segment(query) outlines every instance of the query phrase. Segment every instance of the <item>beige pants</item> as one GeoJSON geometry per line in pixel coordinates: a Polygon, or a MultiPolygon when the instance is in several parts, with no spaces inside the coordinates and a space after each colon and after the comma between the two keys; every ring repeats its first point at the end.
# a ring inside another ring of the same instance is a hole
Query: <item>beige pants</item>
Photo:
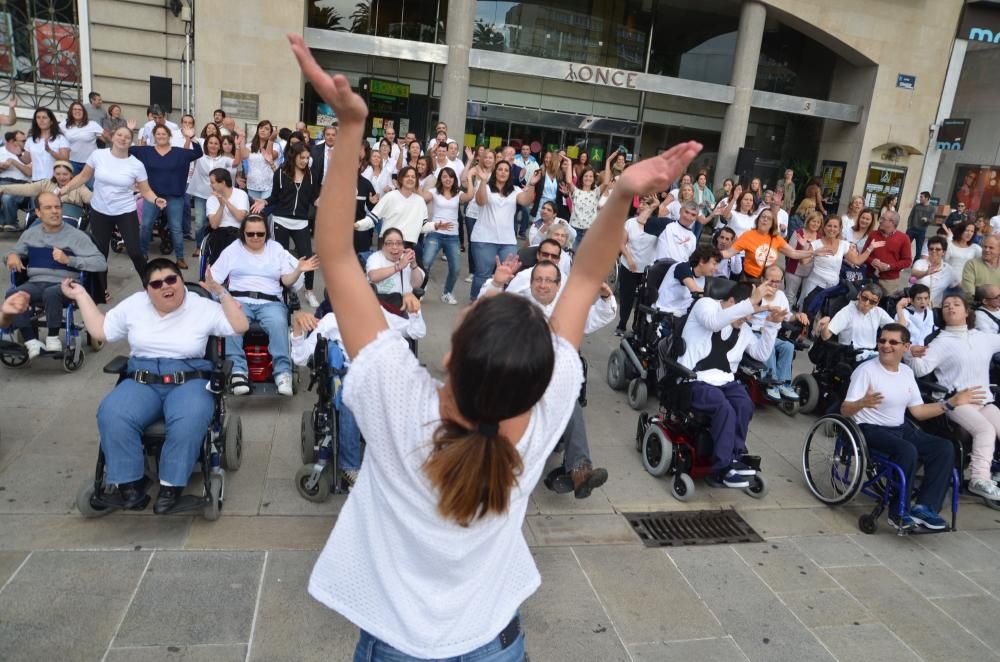
{"type": "Polygon", "coordinates": [[[953,411],[947,413],[948,418],[960,426],[972,435],[973,441],[971,456],[970,479],[991,479],[991,465],[997,438],[1000,433],[1000,410],[993,403],[984,406],[976,405],[963,405],[958,407],[953,411]]]}
{"type": "Polygon", "coordinates": [[[886,295],[892,294],[900,290],[904,283],[902,277],[891,280],[885,279],[879,279],[878,283],[884,290],[886,295]]]}

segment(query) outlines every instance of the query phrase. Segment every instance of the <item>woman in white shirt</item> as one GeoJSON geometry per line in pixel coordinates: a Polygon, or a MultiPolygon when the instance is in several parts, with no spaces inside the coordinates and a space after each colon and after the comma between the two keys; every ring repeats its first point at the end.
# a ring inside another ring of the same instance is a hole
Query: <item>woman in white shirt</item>
{"type": "MultiPolygon", "coordinates": [[[[390,228],[400,229],[408,248],[414,248],[420,237],[428,211],[427,205],[421,194],[417,192],[417,181],[416,168],[407,165],[399,172],[399,189],[391,190],[380,198],[370,214],[381,221],[377,230],[380,237],[390,228]]],[[[370,229],[376,224],[370,217],[355,222],[355,229],[359,231],[370,229]]]]}
{"type": "MultiPolygon", "coordinates": [[[[958,278],[962,277],[965,265],[969,260],[982,257],[982,247],[974,242],[976,231],[975,222],[969,221],[957,224],[953,229],[949,229],[946,225],[942,225],[948,236],[948,247],[944,258],[958,278]]],[[[926,244],[924,248],[926,256],[926,244]]]]}
{"type": "Polygon", "coordinates": [[[657,236],[645,233],[645,223],[659,204],[655,196],[650,196],[642,201],[638,215],[625,222],[620,249],[621,255],[618,266],[618,282],[620,305],[620,318],[615,332],[615,336],[623,336],[625,332],[645,269],[653,262],[655,255],[657,236]]]}
{"type": "MultiPolygon", "coordinates": [[[[480,167],[491,173],[497,159],[495,153],[489,150],[484,150],[476,163],[476,167],[471,166],[466,168],[460,178],[463,183],[463,191],[475,193],[484,180],[479,177],[480,167]]],[[[466,240],[468,244],[467,256],[469,273],[465,281],[471,283],[474,277],[475,271],[474,252],[472,248],[472,236],[476,222],[481,212],[474,195],[468,203],[464,212],[466,240]]]]}
{"type": "Polygon", "coordinates": [[[210,277],[200,284],[219,299],[220,304],[187,291],[180,269],[167,258],[152,259],[142,275],[143,291],[130,296],[106,313],[100,311],[81,284],[66,278],[62,284],[63,295],[76,301],[89,335],[101,342],[115,342],[127,339],[130,349],[126,377],[102,401],[96,415],[106,466],[105,484],[119,487],[108,505],[127,509],[144,503],[146,497],[145,464],[141,435],[148,423],[162,419],[166,422],[166,439],[158,463],[160,488],[153,510],[159,515],[171,512],[189,479],[214,412],[214,396],[207,390],[212,363],[203,357],[209,336],[226,336],[247,331],[249,324],[238,303],[210,277]],[[142,384],[135,379],[141,371],[145,373],[142,384]],[[177,373],[185,374],[183,380],[174,379],[177,373]]]}
{"type": "Polygon", "coordinates": [[[812,270],[801,288],[799,306],[802,306],[807,296],[816,288],[824,289],[835,286],[840,280],[841,269],[843,262],[857,266],[865,263],[872,251],[884,245],[884,241],[871,242],[868,250],[860,254],[854,245],[842,238],[842,218],[830,215],[823,224],[821,237],[811,244],[815,250],[828,249],[832,254],[814,256],[800,259],[800,263],[807,264],[811,261],[812,270]]]}
{"type": "Polygon", "coordinates": [[[569,222],[576,232],[573,248],[575,251],[598,213],[598,203],[603,187],[597,184],[596,173],[587,165],[580,170],[578,181],[579,185],[574,184],[572,174],[573,161],[563,155],[562,162],[566,185],[572,201],[572,208],[569,222]]]}
{"type": "MultiPolygon", "coordinates": [[[[856,250],[861,255],[865,250],[865,245],[869,237],[870,232],[877,228],[875,210],[868,208],[863,208],[856,216],[851,226],[844,225],[842,235],[856,250]]],[[[854,265],[846,261],[842,266],[841,277],[850,282],[859,283],[867,278],[867,268],[864,264],[854,265]]]]}
{"type": "Polygon", "coordinates": [[[392,169],[387,167],[379,150],[372,150],[369,157],[369,165],[362,171],[362,175],[371,182],[375,190],[376,194],[380,197],[393,190],[392,175],[392,169]]]}
{"type": "Polygon", "coordinates": [[[369,283],[373,286],[377,295],[381,298],[399,296],[402,300],[402,308],[408,312],[416,312],[420,310],[420,303],[413,293],[413,289],[421,286],[425,278],[425,272],[418,266],[414,249],[406,246],[401,232],[396,228],[390,228],[384,232],[380,239],[380,250],[373,252],[366,261],[365,270],[369,283]]]}
{"type": "Polygon", "coordinates": [[[431,206],[431,213],[429,223],[433,228],[423,239],[423,264],[429,274],[440,250],[444,251],[448,267],[448,273],[443,287],[442,302],[456,306],[457,302],[452,292],[460,271],[459,258],[460,252],[458,226],[459,204],[471,200],[473,192],[462,193],[459,187],[457,177],[453,169],[445,166],[438,174],[436,186],[431,192],[422,191],[418,192],[431,206]]]}
{"type": "Polygon", "coordinates": [[[62,132],[53,112],[47,108],[37,108],[34,113],[25,146],[32,169],[31,177],[32,181],[46,180],[51,178],[53,165],[56,160],[68,160],[70,156],[70,144],[62,132]]]}
{"type": "Polygon", "coordinates": [[[864,200],[862,196],[855,195],[851,198],[847,212],[841,218],[842,224],[844,228],[854,227],[861,212],[864,208],[864,200]]]}
{"type": "MultiPolygon", "coordinates": [[[[194,162],[192,174],[189,180],[187,191],[194,203],[195,249],[192,256],[196,258],[200,256],[200,248],[206,232],[206,203],[213,195],[209,179],[209,173],[218,168],[229,170],[233,167],[233,159],[222,155],[221,139],[216,132],[203,139],[203,156],[194,162]]],[[[210,124],[205,127],[210,126],[214,128],[215,124],[210,124]]]]}
{"type": "Polygon", "coordinates": [[[540,221],[533,223],[529,225],[528,238],[528,246],[535,246],[540,245],[541,241],[549,237],[552,228],[559,226],[565,228],[568,238],[567,245],[575,245],[576,231],[566,220],[557,217],[557,210],[554,202],[550,201],[546,201],[540,205],[539,210],[540,221]]]}
{"type": "Polygon", "coordinates": [[[278,167],[279,152],[274,141],[277,136],[272,124],[267,120],[262,120],[258,124],[253,138],[249,147],[244,146],[241,150],[240,158],[247,161],[248,170],[245,174],[247,192],[252,200],[263,200],[270,197],[274,173],[278,167]]]}
{"type": "MultiPolygon", "coordinates": [[[[476,302],[453,331],[446,367],[447,381],[440,384],[421,366],[398,333],[390,331],[354,260],[351,239],[353,153],[335,152],[331,186],[324,187],[316,221],[316,238],[331,302],[342,322],[341,335],[353,365],[343,399],[354,413],[368,445],[358,480],[314,569],[309,586],[312,596],[349,618],[361,630],[356,659],[436,659],[467,655],[467,659],[521,659],[525,655],[517,610],[541,583],[521,530],[528,502],[548,457],[570,419],[583,377],[578,353],[587,314],[617,256],[618,242],[632,196],[662,189],[697,153],[700,146],[690,142],[629,169],[591,230],[549,322],[539,307],[521,296],[502,294],[476,302]]],[[[315,61],[299,35],[291,35],[293,49],[313,87],[337,112],[341,139],[353,144],[363,133],[367,108],[342,75],[331,79],[315,61]]],[[[491,195],[515,198],[506,165],[500,164],[489,188],[491,195]]],[[[483,188],[478,192],[485,212],[491,207],[483,188]]],[[[492,222],[486,214],[476,223],[492,222]]]]}
{"type": "Polygon", "coordinates": [[[939,236],[929,237],[926,243],[928,252],[926,257],[918,260],[912,265],[911,276],[918,283],[926,286],[930,289],[931,305],[936,308],[940,307],[946,290],[960,284],[961,274],[955,272],[945,258],[946,251],[948,247],[945,238],[939,236]]]}
{"type": "Polygon", "coordinates": [[[83,168],[88,158],[97,148],[97,141],[100,137],[106,141],[110,141],[110,137],[98,123],[88,119],[87,113],[82,103],[74,101],[69,107],[66,119],[59,123],[60,129],[67,140],[70,148],[69,160],[73,166],[74,174],[78,174],[83,168]]]}
{"type": "Polygon", "coordinates": [[[738,185],[734,190],[727,206],[719,211],[719,216],[724,219],[727,225],[732,228],[738,237],[744,233],[754,228],[756,217],[759,211],[756,206],[754,194],[749,191],[744,192],[738,185]]]}
{"type": "MultiPolygon", "coordinates": [[[[282,286],[292,286],[301,274],[315,270],[319,260],[315,257],[301,257],[295,267],[290,264],[285,250],[278,242],[268,239],[267,224],[261,216],[248,215],[240,227],[240,237],[226,248],[208,270],[212,279],[220,283],[228,283],[228,289],[242,306],[249,322],[259,322],[268,334],[268,350],[271,356],[275,382],[279,393],[289,397],[293,396],[292,373],[289,345],[288,309],[282,300],[282,286]]],[[[250,392],[247,360],[244,352],[242,335],[231,335],[226,338],[225,355],[234,363],[230,385],[234,395],[244,395],[250,392]]]]}

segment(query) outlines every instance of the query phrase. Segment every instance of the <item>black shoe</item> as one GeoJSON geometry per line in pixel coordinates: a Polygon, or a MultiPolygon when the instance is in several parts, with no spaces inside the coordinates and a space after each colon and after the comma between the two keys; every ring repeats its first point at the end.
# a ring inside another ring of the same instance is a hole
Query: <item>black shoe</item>
{"type": "Polygon", "coordinates": [[[581,499],[589,497],[594,489],[598,488],[605,483],[608,477],[607,469],[601,468],[592,469],[588,467],[573,470],[570,474],[573,486],[575,498],[581,499]]]}
{"type": "Polygon", "coordinates": [[[123,509],[136,509],[140,510],[145,508],[148,502],[146,491],[146,483],[145,478],[138,479],[140,480],[119,484],[117,488],[117,494],[113,494],[100,498],[106,505],[114,507],[119,507],[123,509]]]}
{"type": "Polygon", "coordinates": [[[170,512],[176,506],[177,502],[183,491],[183,487],[161,485],[153,509],[155,514],[164,514],[170,512]]]}
{"type": "Polygon", "coordinates": [[[730,469],[724,469],[720,471],[711,472],[705,476],[705,481],[710,487],[717,488],[733,488],[740,489],[748,487],[749,483],[748,479],[744,476],[737,474],[730,469]]]}

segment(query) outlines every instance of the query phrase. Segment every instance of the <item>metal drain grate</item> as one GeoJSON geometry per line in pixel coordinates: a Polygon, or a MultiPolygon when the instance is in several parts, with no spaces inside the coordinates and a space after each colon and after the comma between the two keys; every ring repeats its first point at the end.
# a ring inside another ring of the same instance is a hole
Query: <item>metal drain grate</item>
{"type": "Polygon", "coordinates": [[[624,516],[646,547],[707,545],[763,542],[763,540],[741,516],[731,510],[715,510],[639,513],[623,513],[624,516]]]}

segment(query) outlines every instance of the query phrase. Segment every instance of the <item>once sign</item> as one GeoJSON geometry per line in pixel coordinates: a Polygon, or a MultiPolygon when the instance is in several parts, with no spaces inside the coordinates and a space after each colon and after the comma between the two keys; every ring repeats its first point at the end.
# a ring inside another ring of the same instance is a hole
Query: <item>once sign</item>
{"type": "Polygon", "coordinates": [[[568,71],[563,80],[586,83],[599,84],[621,88],[636,89],[635,79],[639,72],[630,72],[618,69],[587,65],[575,65],[569,62],[568,71]]]}

